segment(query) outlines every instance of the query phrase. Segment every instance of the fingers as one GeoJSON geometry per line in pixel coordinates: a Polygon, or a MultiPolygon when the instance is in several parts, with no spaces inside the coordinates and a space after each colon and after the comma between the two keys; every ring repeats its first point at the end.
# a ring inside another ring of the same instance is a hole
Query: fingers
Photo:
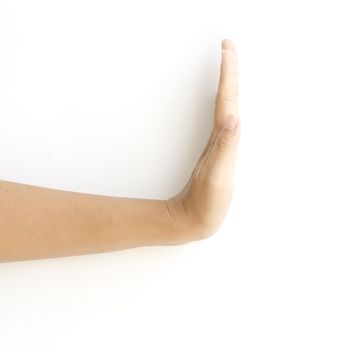
{"type": "Polygon", "coordinates": [[[220,71],[220,76],[218,89],[215,102],[215,137],[220,131],[225,123],[227,116],[231,114],[238,116],[238,68],[236,50],[231,40],[225,39],[222,42],[222,55],[220,71]]]}
{"type": "Polygon", "coordinates": [[[224,186],[231,183],[236,159],[238,146],[240,135],[240,130],[241,124],[240,119],[232,115],[231,114],[227,119],[224,129],[223,127],[215,139],[209,151],[207,161],[205,165],[207,174],[212,180],[212,181],[220,186],[224,186]]]}
{"type": "Polygon", "coordinates": [[[211,147],[213,142],[224,126],[227,115],[232,114],[238,116],[238,79],[237,56],[233,43],[228,39],[224,39],[221,43],[222,50],[221,55],[220,77],[217,95],[215,102],[215,113],[213,129],[205,147],[200,156],[197,162],[197,166],[206,155],[208,151],[211,147]]]}

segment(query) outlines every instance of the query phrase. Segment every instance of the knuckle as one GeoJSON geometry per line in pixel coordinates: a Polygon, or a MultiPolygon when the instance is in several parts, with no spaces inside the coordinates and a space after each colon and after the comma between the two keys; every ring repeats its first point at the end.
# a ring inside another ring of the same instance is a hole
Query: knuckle
{"type": "Polygon", "coordinates": [[[229,143],[229,142],[228,138],[223,135],[219,135],[216,140],[213,146],[218,152],[223,152],[227,147],[229,143]]]}

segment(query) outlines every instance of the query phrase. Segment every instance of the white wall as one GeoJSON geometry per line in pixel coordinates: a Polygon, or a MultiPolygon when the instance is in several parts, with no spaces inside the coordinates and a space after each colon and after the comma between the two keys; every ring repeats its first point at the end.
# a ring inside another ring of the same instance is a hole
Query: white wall
{"type": "Polygon", "coordinates": [[[236,193],[229,213],[219,232],[208,240],[175,247],[148,247],[110,253],[57,259],[0,264],[0,349],[192,349],[350,349],[349,256],[350,241],[349,98],[350,65],[348,1],[253,1],[165,1],[0,0],[0,179],[87,193],[150,198],[166,198],[180,190],[185,183],[210,133],[213,105],[218,79],[221,39],[232,38],[238,50],[242,131],[235,179],[236,193]]]}

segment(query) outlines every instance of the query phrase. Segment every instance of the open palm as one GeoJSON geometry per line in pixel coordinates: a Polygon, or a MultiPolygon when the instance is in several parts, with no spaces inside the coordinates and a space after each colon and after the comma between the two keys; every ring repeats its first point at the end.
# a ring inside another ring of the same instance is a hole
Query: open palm
{"type": "Polygon", "coordinates": [[[180,225],[190,225],[195,236],[190,238],[199,239],[205,238],[216,232],[227,213],[233,194],[233,175],[240,135],[240,120],[238,116],[238,72],[236,51],[232,42],[225,38],[221,43],[222,51],[219,83],[215,103],[215,108],[213,128],[206,146],[198,160],[190,178],[181,192],[167,201],[168,208],[180,225]]]}

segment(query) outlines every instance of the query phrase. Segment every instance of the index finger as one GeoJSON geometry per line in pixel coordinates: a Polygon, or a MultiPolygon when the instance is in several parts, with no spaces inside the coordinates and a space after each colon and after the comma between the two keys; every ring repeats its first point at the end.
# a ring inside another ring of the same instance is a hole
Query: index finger
{"type": "Polygon", "coordinates": [[[222,42],[222,54],[220,72],[220,78],[215,103],[215,129],[219,132],[224,125],[226,119],[229,114],[234,114],[238,119],[238,66],[236,50],[231,40],[225,38],[222,42]]]}

